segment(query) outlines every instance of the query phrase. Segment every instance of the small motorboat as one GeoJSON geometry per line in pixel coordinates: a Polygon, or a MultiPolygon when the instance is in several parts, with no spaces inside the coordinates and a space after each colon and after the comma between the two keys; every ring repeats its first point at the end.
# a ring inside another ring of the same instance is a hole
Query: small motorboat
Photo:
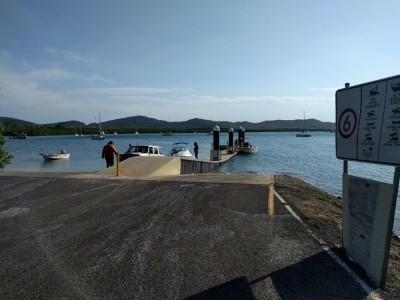
{"type": "Polygon", "coordinates": [[[67,159],[71,156],[70,155],[69,153],[42,153],[38,154],[41,155],[44,159],[48,161],[51,160],[60,160],[67,159]]]}
{"type": "Polygon", "coordinates": [[[239,153],[244,154],[251,154],[258,153],[258,147],[255,146],[248,142],[246,142],[243,144],[244,145],[239,147],[239,153]]]}
{"type": "Polygon", "coordinates": [[[172,148],[170,152],[169,151],[169,156],[190,157],[194,157],[194,156],[189,149],[188,146],[191,143],[185,142],[177,142],[175,143],[174,143],[172,148]]]}

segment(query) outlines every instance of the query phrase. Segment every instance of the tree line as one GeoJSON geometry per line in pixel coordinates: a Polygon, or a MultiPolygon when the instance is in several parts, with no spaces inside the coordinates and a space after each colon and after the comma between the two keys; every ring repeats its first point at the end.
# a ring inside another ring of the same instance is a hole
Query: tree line
{"type": "Polygon", "coordinates": [[[5,142],[5,139],[3,134],[4,128],[2,123],[0,121],[0,169],[4,168],[6,165],[10,164],[13,157],[13,156],[4,150],[3,146],[5,142]]]}
{"type": "MultiPolygon", "coordinates": [[[[60,125],[53,126],[39,125],[34,124],[30,125],[21,124],[15,125],[3,125],[4,129],[4,136],[12,137],[16,134],[24,133],[30,136],[64,135],[74,135],[76,134],[91,135],[97,132],[98,128],[81,127],[77,128],[73,128],[60,125]]],[[[191,128],[187,129],[179,128],[174,128],[137,128],[138,132],[142,134],[147,133],[158,133],[162,132],[185,133],[204,133],[210,131],[209,129],[201,128],[191,128]]],[[[263,128],[253,128],[249,129],[245,128],[247,132],[273,132],[296,131],[296,129],[290,128],[273,128],[269,129],[263,128]]],[[[106,134],[111,134],[115,132],[119,134],[135,134],[136,129],[130,128],[105,128],[104,130],[106,134]]],[[[220,127],[221,132],[228,132],[229,128],[220,127]]]]}

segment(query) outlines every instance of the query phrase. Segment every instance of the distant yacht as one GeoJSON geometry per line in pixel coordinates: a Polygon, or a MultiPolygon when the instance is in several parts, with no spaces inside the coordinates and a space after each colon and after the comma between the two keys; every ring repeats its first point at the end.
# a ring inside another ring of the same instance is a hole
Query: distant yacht
{"type": "Polygon", "coordinates": [[[100,112],[99,114],[99,130],[95,135],[94,133],[91,137],[92,140],[104,140],[105,136],[105,132],[101,129],[101,125],[100,112]]]}
{"type": "Polygon", "coordinates": [[[311,137],[311,135],[309,131],[305,129],[305,114],[304,112],[303,121],[303,131],[296,134],[296,137],[311,137]]]}

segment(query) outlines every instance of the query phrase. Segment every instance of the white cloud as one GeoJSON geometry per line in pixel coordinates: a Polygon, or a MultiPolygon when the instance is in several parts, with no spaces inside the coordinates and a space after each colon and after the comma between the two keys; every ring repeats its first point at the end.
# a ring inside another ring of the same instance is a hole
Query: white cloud
{"type": "Polygon", "coordinates": [[[114,83],[115,81],[111,79],[104,78],[104,77],[97,74],[94,74],[86,76],[82,79],[88,82],[100,82],[110,84],[114,83]]]}
{"type": "Polygon", "coordinates": [[[78,62],[82,63],[91,64],[95,63],[97,60],[95,56],[88,55],[84,55],[78,52],[62,50],[58,50],[53,48],[48,47],[44,49],[44,52],[56,58],[71,62],[78,62]]]}
{"type": "Polygon", "coordinates": [[[162,88],[158,88],[136,87],[117,87],[115,88],[93,88],[81,89],[76,92],[83,94],[102,95],[133,95],[154,94],[165,94],[181,92],[187,90],[172,88],[168,89],[162,88]]]}
{"type": "Polygon", "coordinates": [[[38,81],[45,81],[68,80],[75,80],[93,83],[99,82],[102,83],[110,84],[114,82],[113,80],[105,78],[97,74],[86,75],[76,74],[56,66],[52,68],[43,68],[35,69],[30,72],[30,79],[38,81]]]}
{"type": "Polygon", "coordinates": [[[52,68],[35,69],[27,75],[22,74],[0,73],[0,81],[2,85],[0,92],[0,110],[2,115],[20,118],[39,123],[47,123],[68,120],[79,120],[86,123],[92,122],[92,115],[100,111],[105,121],[129,116],[142,115],[172,121],[181,121],[196,117],[208,119],[233,121],[238,120],[246,120],[254,122],[278,119],[292,119],[301,117],[304,109],[307,113],[307,117],[314,117],[323,120],[330,120],[334,110],[334,96],[299,97],[274,95],[262,96],[248,96],[226,97],[222,96],[194,94],[192,89],[148,87],[127,86],[106,88],[107,87],[77,89],[66,83],[63,87],[63,91],[57,89],[51,84],[55,79],[61,82],[68,80],[77,80],[81,84],[97,82],[103,83],[108,80],[99,75],[84,76],[71,73],[56,66],[52,68]],[[89,108],[84,110],[78,109],[82,107],[89,108]],[[318,108],[322,113],[317,113],[318,108]]]}
{"type": "Polygon", "coordinates": [[[306,90],[311,91],[315,91],[330,92],[335,92],[339,89],[344,88],[342,87],[328,87],[324,88],[309,88],[306,90]]]}
{"type": "Polygon", "coordinates": [[[72,73],[69,72],[58,67],[53,67],[55,68],[50,68],[36,69],[32,71],[31,70],[30,77],[34,80],[44,80],[48,81],[49,80],[53,81],[54,80],[71,79],[75,77],[72,73]]]}

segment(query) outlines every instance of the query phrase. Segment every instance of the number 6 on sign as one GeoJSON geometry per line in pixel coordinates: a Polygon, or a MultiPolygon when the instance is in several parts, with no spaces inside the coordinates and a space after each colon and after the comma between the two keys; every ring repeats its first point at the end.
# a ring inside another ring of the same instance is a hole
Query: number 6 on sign
{"type": "Polygon", "coordinates": [[[344,110],[340,116],[339,118],[339,122],[338,127],[340,135],[344,138],[349,138],[354,132],[357,126],[357,116],[354,110],[349,108],[345,110],[344,110]]]}

